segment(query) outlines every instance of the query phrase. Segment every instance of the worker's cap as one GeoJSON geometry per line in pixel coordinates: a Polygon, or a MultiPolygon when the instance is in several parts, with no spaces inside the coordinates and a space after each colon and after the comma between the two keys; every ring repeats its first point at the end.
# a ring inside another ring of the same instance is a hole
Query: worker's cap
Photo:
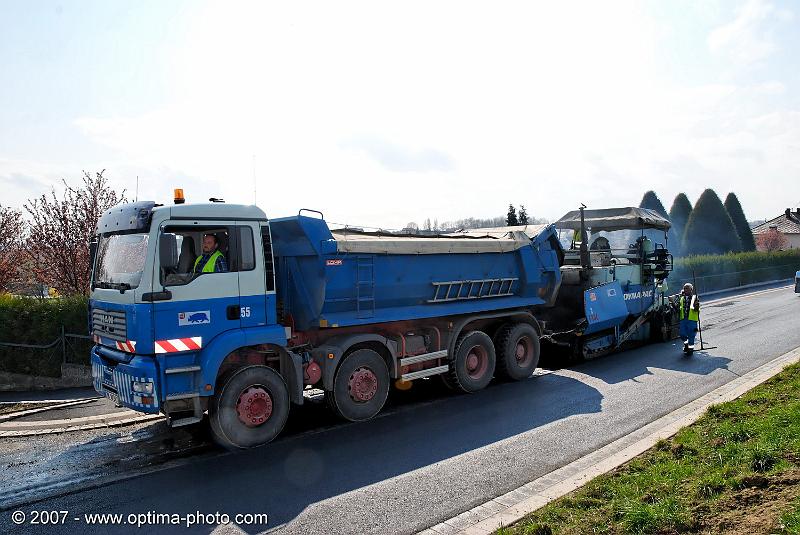
{"type": "Polygon", "coordinates": [[[694,289],[692,284],[687,282],[683,285],[683,289],[687,289],[691,291],[695,290],[694,289]]]}

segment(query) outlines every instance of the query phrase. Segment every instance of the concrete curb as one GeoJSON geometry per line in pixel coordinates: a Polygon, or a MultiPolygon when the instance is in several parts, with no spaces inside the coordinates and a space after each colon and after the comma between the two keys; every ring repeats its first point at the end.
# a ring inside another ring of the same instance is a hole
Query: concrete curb
{"type": "Polygon", "coordinates": [[[789,284],[795,281],[791,278],[789,279],[784,279],[769,281],[755,283],[734,287],[706,292],[699,294],[702,297],[716,295],[724,293],[735,292],[739,290],[743,290],[765,286],[775,285],[783,283],[789,284]]]}
{"type": "Polygon", "coordinates": [[[124,410],[113,413],[75,418],[67,419],[25,422],[6,422],[0,423],[0,438],[9,437],[20,437],[69,432],[111,427],[117,427],[144,422],[165,419],[162,414],[143,414],[130,410],[124,410]]]}
{"type": "Polygon", "coordinates": [[[422,531],[421,535],[482,535],[491,534],[501,527],[511,525],[530,513],[582,486],[592,479],[614,469],[651,448],[657,442],[673,435],[682,428],[694,422],[704,414],[709,406],[735,399],[779,373],[787,366],[800,361],[800,348],[796,348],[749,372],[631,433],[571,463],[514,490],[422,531]]]}
{"type": "Polygon", "coordinates": [[[0,416],[0,423],[15,419],[21,417],[51,410],[86,404],[100,398],[87,398],[85,399],[69,400],[65,402],[53,402],[53,404],[42,407],[17,411],[5,414],[0,416]]]}

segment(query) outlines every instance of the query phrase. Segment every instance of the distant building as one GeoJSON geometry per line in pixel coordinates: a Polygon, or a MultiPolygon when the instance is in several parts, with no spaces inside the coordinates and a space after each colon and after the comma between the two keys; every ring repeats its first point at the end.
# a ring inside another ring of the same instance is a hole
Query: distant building
{"type": "Polygon", "coordinates": [[[775,229],[785,235],[788,241],[788,248],[796,249],[800,249],[800,208],[797,208],[793,211],[787,207],[784,213],[753,228],[753,233],[756,238],[760,234],[768,232],[771,229],[775,229]]]}

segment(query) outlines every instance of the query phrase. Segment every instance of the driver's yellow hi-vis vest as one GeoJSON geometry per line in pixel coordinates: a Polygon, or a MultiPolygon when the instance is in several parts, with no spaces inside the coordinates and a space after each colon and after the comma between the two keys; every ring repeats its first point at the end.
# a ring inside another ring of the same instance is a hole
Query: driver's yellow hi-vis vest
{"type": "MultiPolygon", "coordinates": [[[[685,295],[681,295],[679,302],[679,320],[688,319],[694,321],[699,321],[699,310],[695,310],[696,296],[692,296],[689,306],[688,318],[684,318],[685,295]]],[[[699,309],[699,303],[698,306],[699,309]]]]}
{"type": "MultiPolygon", "coordinates": [[[[216,262],[218,258],[222,257],[222,255],[219,251],[215,251],[203,267],[201,271],[203,273],[211,273],[215,272],[215,268],[216,262]]],[[[193,272],[197,272],[197,267],[203,256],[199,256],[196,260],[193,268],[193,272]]]]}

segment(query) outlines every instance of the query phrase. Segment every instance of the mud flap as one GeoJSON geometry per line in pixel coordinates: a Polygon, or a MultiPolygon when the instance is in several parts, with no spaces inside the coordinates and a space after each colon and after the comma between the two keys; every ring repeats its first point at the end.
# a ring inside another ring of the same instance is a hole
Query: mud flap
{"type": "Polygon", "coordinates": [[[304,400],[303,393],[304,384],[303,379],[303,364],[301,356],[289,351],[281,351],[280,358],[280,373],[285,380],[288,388],[290,401],[295,404],[302,405],[304,400]]]}

